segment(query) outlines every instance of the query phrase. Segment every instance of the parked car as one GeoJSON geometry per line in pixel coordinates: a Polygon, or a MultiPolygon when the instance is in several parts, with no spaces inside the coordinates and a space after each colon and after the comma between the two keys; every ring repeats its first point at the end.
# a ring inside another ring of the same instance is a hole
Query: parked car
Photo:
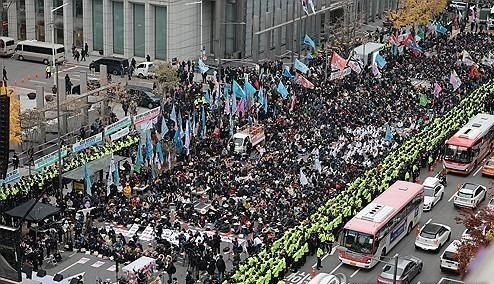
{"type": "Polygon", "coordinates": [[[493,211],[494,211],[494,198],[491,198],[488,203],[487,206],[487,208],[493,211]]]}
{"type": "Polygon", "coordinates": [[[483,165],[482,170],[482,175],[485,176],[494,177],[494,157],[492,157],[483,165]]]}
{"type": "Polygon", "coordinates": [[[481,202],[485,200],[487,191],[486,187],[482,185],[471,183],[464,183],[460,188],[455,194],[453,203],[455,207],[463,207],[475,209],[481,202]]]}
{"type": "Polygon", "coordinates": [[[459,240],[453,240],[447,247],[444,251],[440,257],[440,267],[441,271],[452,271],[456,273],[458,273],[459,269],[459,264],[457,254],[458,249],[461,245],[461,241],[459,240]]]}
{"type": "MultiPolygon", "coordinates": [[[[423,265],[422,260],[416,257],[412,256],[407,256],[403,257],[399,257],[396,272],[396,283],[409,283],[422,271],[423,265]]],[[[382,272],[377,278],[377,284],[392,284],[394,279],[395,266],[390,264],[386,264],[383,268],[382,272]]]]}
{"type": "Polygon", "coordinates": [[[132,99],[136,101],[138,106],[142,107],[146,107],[150,109],[155,108],[161,105],[161,98],[157,96],[153,93],[148,90],[144,89],[146,88],[131,87],[127,86],[127,91],[130,95],[132,99]]]}
{"type": "Polygon", "coordinates": [[[105,57],[96,60],[90,64],[90,69],[94,69],[95,72],[100,72],[100,66],[102,65],[106,65],[107,67],[107,73],[115,75],[121,75],[125,73],[129,66],[129,62],[128,59],[113,57],[105,57]],[[123,71],[122,69],[123,66],[123,71]]]}
{"type": "Polygon", "coordinates": [[[428,223],[420,229],[415,241],[415,248],[430,251],[439,251],[442,246],[449,241],[451,234],[451,228],[445,225],[437,223],[428,223]]]}
{"type": "MultiPolygon", "coordinates": [[[[472,235],[470,234],[472,233],[470,229],[465,229],[463,233],[462,232],[461,240],[471,241],[474,239],[472,235]]],[[[481,224],[478,228],[483,235],[486,235],[488,231],[487,228],[488,228],[485,224],[481,224]]]]}
{"type": "Polygon", "coordinates": [[[440,179],[439,179],[435,177],[427,177],[424,181],[423,185],[424,187],[424,206],[422,210],[427,211],[431,210],[433,206],[437,204],[440,200],[442,200],[444,193],[444,187],[441,183],[440,179]]]}
{"type": "Polygon", "coordinates": [[[134,71],[134,75],[140,78],[153,78],[154,76],[155,66],[153,62],[142,62],[137,65],[135,70],[134,71]]]}

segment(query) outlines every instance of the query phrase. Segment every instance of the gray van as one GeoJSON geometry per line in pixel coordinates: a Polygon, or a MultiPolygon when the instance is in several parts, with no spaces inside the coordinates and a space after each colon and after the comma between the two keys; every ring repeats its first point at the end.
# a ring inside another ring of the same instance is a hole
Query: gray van
{"type": "Polygon", "coordinates": [[[129,67],[129,63],[128,59],[121,58],[115,57],[106,57],[98,59],[90,64],[90,69],[94,69],[95,72],[100,72],[100,65],[106,65],[107,67],[107,72],[114,75],[123,75],[129,67]],[[123,71],[122,69],[123,66],[123,71]]]}

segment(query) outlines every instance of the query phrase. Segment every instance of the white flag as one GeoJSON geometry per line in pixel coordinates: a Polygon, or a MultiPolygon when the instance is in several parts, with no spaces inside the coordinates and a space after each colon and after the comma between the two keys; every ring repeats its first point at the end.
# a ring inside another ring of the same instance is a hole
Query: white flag
{"type": "Polygon", "coordinates": [[[455,70],[454,69],[451,73],[450,78],[450,85],[451,83],[453,87],[453,91],[455,91],[460,87],[462,83],[460,78],[458,76],[455,70]]]}
{"type": "Polygon", "coordinates": [[[108,176],[107,183],[107,196],[110,195],[110,187],[113,183],[113,172],[115,171],[114,158],[112,153],[110,163],[108,176]]]}
{"type": "Polygon", "coordinates": [[[308,180],[306,176],[303,172],[303,170],[301,167],[300,172],[300,183],[303,187],[304,186],[308,184],[308,180]]]}

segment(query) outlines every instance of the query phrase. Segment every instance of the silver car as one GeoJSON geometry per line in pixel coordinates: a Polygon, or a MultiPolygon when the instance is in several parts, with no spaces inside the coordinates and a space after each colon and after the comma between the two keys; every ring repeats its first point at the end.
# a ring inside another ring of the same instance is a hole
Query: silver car
{"type": "MultiPolygon", "coordinates": [[[[403,284],[407,284],[422,271],[423,265],[422,260],[416,257],[412,256],[405,256],[403,257],[399,257],[398,262],[396,274],[396,279],[398,283],[403,284]]],[[[391,259],[392,264],[386,264],[383,268],[382,272],[377,278],[377,284],[393,284],[394,275],[395,271],[394,259],[391,259]]]]}

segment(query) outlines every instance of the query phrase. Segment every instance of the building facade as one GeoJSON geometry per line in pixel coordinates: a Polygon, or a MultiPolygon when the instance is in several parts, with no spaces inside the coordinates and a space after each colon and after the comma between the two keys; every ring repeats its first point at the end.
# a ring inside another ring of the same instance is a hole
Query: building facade
{"type": "Polygon", "coordinates": [[[112,55],[117,56],[143,58],[148,54],[153,60],[190,59],[197,58],[201,52],[201,37],[205,56],[215,58],[250,58],[255,60],[282,54],[288,50],[295,50],[301,43],[301,36],[307,33],[317,40],[324,30],[329,28],[331,13],[340,9],[346,9],[353,5],[355,12],[347,17],[350,22],[357,13],[367,13],[369,22],[396,4],[397,0],[316,0],[316,14],[305,17],[300,0],[204,0],[200,1],[188,0],[15,0],[11,1],[3,0],[2,15],[2,34],[20,40],[28,39],[51,42],[52,25],[51,10],[66,3],[64,7],[54,12],[55,41],[66,46],[67,51],[73,45],[81,48],[87,42],[90,52],[108,56],[112,55]]]}

